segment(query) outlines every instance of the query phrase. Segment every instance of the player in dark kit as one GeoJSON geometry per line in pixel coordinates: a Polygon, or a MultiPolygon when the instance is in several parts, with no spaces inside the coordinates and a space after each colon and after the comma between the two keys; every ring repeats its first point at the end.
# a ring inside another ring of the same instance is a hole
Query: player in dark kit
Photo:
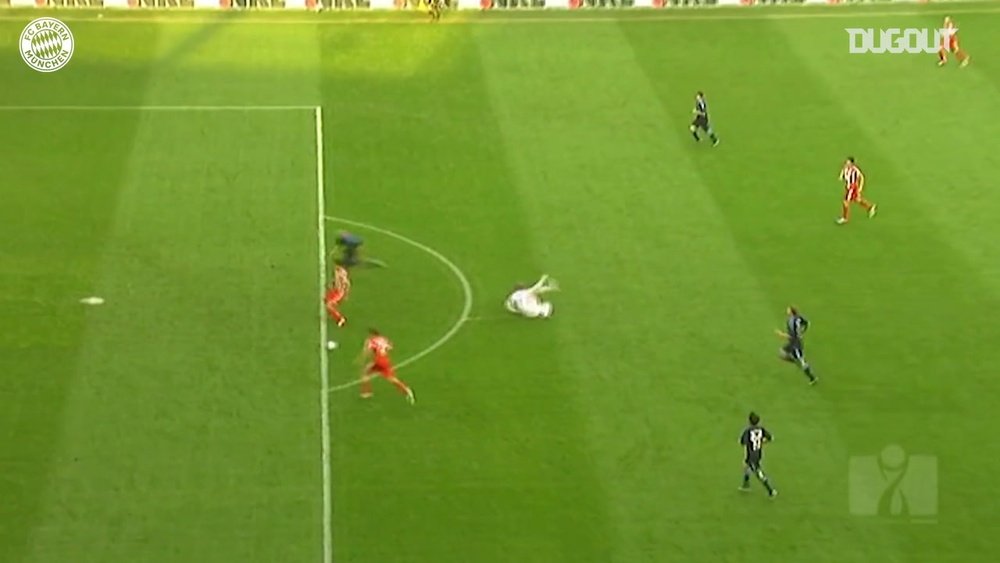
{"type": "Polygon", "coordinates": [[[695,140],[700,142],[700,138],[698,133],[699,129],[705,132],[712,142],[713,146],[719,145],[719,139],[711,127],[708,113],[707,104],[703,92],[700,91],[696,93],[694,112],[695,116],[690,126],[690,130],[695,140]]]}
{"type": "Polygon", "coordinates": [[[804,353],[803,337],[809,325],[808,319],[799,314],[796,307],[787,307],[786,331],[776,330],[777,335],[786,339],[786,344],[780,349],[779,354],[782,359],[799,366],[808,378],[811,386],[819,379],[814,375],[809,363],[805,360],[804,353]]]}
{"type": "Polygon", "coordinates": [[[741,491],[750,491],[750,475],[754,473],[766,489],[770,497],[777,497],[777,491],[770,483],[768,478],[762,469],[763,445],[772,441],[772,435],[767,429],[760,425],[760,417],[752,411],[748,417],[749,424],[743,431],[740,437],[740,443],[745,449],[745,464],[742,484],[740,488],[741,491]]]}
{"type": "Polygon", "coordinates": [[[339,231],[335,240],[336,247],[340,250],[340,257],[334,262],[338,265],[344,267],[350,267],[358,264],[359,260],[358,256],[360,248],[364,242],[362,238],[346,231],[339,231]]]}
{"type": "Polygon", "coordinates": [[[335,240],[335,247],[340,250],[340,257],[334,260],[335,264],[347,268],[361,264],[371,265],[381,267],[385,267],[386,263],[373,259],[363,259],[360,255],[360,247],[364,244],[364,240],[358,235],[345,231],[339,231],[335,240]]]}

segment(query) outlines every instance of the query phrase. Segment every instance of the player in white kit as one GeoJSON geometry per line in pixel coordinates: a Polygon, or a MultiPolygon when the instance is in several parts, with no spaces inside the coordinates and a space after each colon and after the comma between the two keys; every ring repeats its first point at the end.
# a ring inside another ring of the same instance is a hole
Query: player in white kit
{"type": "Polygon", "coordinates": [[[530,287],[519,287],[505,300],[505,307],[511,312],[529,318],[547,318],[553,315],[553,306],[551,302],[543,301],[541,295],[558,289],[558,285],[545,274],[537,283],[530,287]]]}

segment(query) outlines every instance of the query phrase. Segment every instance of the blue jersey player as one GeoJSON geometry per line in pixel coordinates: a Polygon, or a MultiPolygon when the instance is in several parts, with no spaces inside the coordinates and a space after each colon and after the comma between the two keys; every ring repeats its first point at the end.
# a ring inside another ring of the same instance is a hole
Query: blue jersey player
{"type": "Polygon", "coordinates": [[[345,231],[339,231],[336,236],[335,243],[336,248],[340,250],[340,257],[334,261],[338,265],[347,268],[361,264],[367,264],[381,267],[385,267],[385,263],[374,259],[363,259],[360,255],[360,248],[364,243],[364,239],[356,234],[345,231]]]}
{"type": "Polygon", "coordinates": [[[763,446],[773,439],[771,434],[767,429],[760,425],[760,416],[751,411],[748,417],[748,425],[743,431],[740,437],[740,445],[744,447],[745,457],[745,464],[742,484],[740,488],[741,491],[749,491],[751,474],[756,475],[767,491],[770,497],[776,497],[777,491],[771,484],[762,467],[763,446]]]}
{"type": "Polygon", "coordinates": [[[801,368],[809,380],[810,385],[815,384],[818,378],[814,375],[809,363],[805,360],[803,338],[809,326],[808,320],[801,315],[795,307],[789,306],[787,310],[786,327],[784,331],[776,329],[776,334],[786,340],[786,344],[779,351],[781,359],[797,365],[801,368]]]}
{"type": "Polygon", "coordinates": [[[359,251],[364,242],[361,237],[352,233],[345,231],[339,231],[335,240],[335,244],[341,253],[340,257],[336,262],[338,265],[346,267],[357,265],[359,261],[359,251]]]}

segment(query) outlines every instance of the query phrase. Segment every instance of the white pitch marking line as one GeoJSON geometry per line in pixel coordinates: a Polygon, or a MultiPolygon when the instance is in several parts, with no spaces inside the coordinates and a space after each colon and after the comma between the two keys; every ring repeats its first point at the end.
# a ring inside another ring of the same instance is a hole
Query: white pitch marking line
{"type": "MultiPolygon", "coordinates": [[[[327,215],[327,220],[346,224],[377,232],[389,236],[416,248],[430,255],[446,266],[458,280],[462,288],[464,301],[462,310],[458,318],[448,331],[432,344],[423,350],[397,364],[397,370],[412,364],[437,350],[453,338],[457,333],[470,318],[474,298],[470,282],[462,270],[452,261],[436,250],[410,238],[389,230],[365,223],[327,215]]],[[[333,392],[344,390],[359,385],[362,380],[358,379],[332,387],[328,391],[333,392]]]]}
{"type": "MultiPolygon", "coordinates": [[[[783,20],[832,18],[837,19],[865,17],[912,17],[942,15],[983,14],[1000,12],[996,7],[953,6],[929,8],[919,10],[871,11],[866,9],[813,12],[814,7],[804,7],[792,13],[765,13],[765,10],[737,8],[738,13],[727,7],[711,7],[685,10],[686,14],[677,14],[675,10],[669,10],[673,15],[636,15],[622,17],[610,16],[565,16],[543,17],[534,16],[518,17],[495,16],[470,19],[453,18],[440,21],[441,25],[541,24],[626,23],[715,20],[783,20]],[[719,13],[724,10],[732,13],[719,13]]],[[[263,18],[227,19],[224,24],[265,25],[427,25],[424,19],[402,19],[390,17],[340,18],[292,19],[267,19],[263,18]]],[[[147,24],[218,25],[214,20],[184,17],[117,17],[98,19],[90,17],[61,16],[60,20],[65,22],[121,24],[147,24]]],[[[23,17],[0,16],[0,21],[24,21],[23,17]]],[[[526,12],[541,11],[545,9],[522,9],[526,12]]]]}
{"type": "Polygon", "coordinates": [[[321,106],[314,106],[315,131],[318,260],[319,343],[321,388],[320,393],[321,419],[321,437],[322,487],[323,563],[333,563],[332,528],[332,491],[330,443],[330,417],[329,394],[330,383],[329,370],[329,360],[326,346],[328,339],[327,315],[323,299],[326,285],[327,260],[326,245],[326,219],[323,117],[321,106]]]}
{"type": "Polygon", "coordinates": [[[116,106],[84,105],[0,105],[0,111],[292,111],[313,110],[318,106],[308,105],[241,106],[221,105],[122,105],[116,106]]]}

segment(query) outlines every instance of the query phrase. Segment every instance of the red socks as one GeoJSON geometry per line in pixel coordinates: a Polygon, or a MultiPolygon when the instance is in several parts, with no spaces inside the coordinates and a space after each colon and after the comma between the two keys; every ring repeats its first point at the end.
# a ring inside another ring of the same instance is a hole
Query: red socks
{"type": "Polygon", "coordinates": [[[330,316],[338,325],[344,322],[346,318],[335,308],[328,305],[327,311],[330,316]]]}

